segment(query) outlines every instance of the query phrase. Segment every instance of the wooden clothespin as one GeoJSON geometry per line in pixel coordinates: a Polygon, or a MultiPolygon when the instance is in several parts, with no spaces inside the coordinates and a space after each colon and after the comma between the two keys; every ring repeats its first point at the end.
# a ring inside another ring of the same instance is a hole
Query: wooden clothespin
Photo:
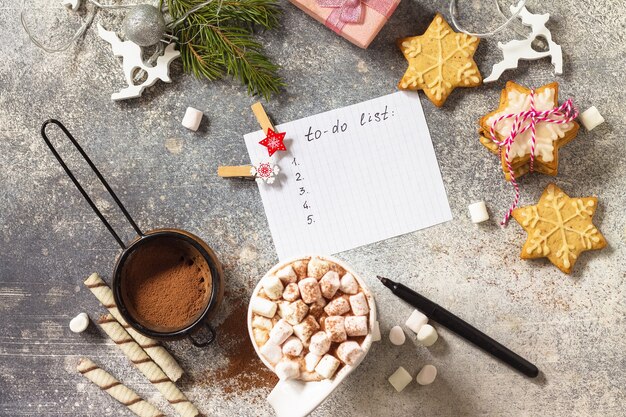
{"type": "MultiPolygon", "coordinates": [[[[243,165],[241,166],[222,166],[218,167],[218,176],[225,178],[236,178],[254,180],[256,176],[252,174],[253,170],[251,165],[243,165]]],[[[275,130],[269,118],[260,102],[256,102],[251,107],[254,115],[265,134],[267,134],[268,130],[269,129],[275,130]]]]}

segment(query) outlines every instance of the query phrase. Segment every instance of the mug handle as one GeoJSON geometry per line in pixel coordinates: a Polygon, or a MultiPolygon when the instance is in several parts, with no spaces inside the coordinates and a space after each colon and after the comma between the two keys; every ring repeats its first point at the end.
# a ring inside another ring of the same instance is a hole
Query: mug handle
{"type": "Polygon", "coordinates": [[[203,323],[203,325],[206,329],[209,334],[208,338],[207,339],[203,341],[199,341],[197,340],[191,335],[188,336],[189,339],[194,346],[200,348],[205,347],[209,345],[214,341],[216,337],[216,333],[212,326],[207,323],[203,323]]]}

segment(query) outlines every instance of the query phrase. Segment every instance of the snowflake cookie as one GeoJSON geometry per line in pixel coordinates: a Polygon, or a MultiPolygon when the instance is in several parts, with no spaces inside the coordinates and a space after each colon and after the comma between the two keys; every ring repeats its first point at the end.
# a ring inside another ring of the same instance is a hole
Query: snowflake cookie
{"type": "MultiPolygon", "coordinates": [[[[510,181],[511,177],[506,159],[505,152],[501,152],[499,146],[491,140],[490,129],[495,121],[495,131],[497,138],[501,141],[507,138],[510,134],[516,119],[510,118],[497,121],[501,116],[509,114],[520,114],[531,110],[531,90],[512,81],[508,81],[501,94],[498,108],[479,119],[480,142],[489,150],[500,157],[502,169],[505,175],[506,180],[510,181]]],[[[555,123],[565,118],[565,114],[553,114],[548,117],[553,121],[541,121],[536,124],[536,136],[534,170],[547,175],[556,176],[558,171],[558,150],[577,136],[579,125],[574,121],[563,123],[555,123]]],[[[532,150],[531,135],[532,130],[528,129],[515,138],[509,156],[513,173],[517,179],[530,171],[530,158],[532,150]]],[[[559,85],[556,81],[535,89],[533,99],[536,111],[548,111],[558,107],[558,93],[559,85]]],[[[521,127],[525,127],[531,122],[525,119],[521,127]]]]}
{"type": "Polygon", "coordinates": [[[597,228],[592,224],[592,218],[597,206],[597,198],[593,197],[577,198],[571,198],[554,184],[549,184],[544,191],[537,205],[518,208],[513,211],[512,215],[515,219],[528,233],[528,237],[522,249],[521,259],[529,259],[546,257],[563,272],[570,274],[579,254],[588,250],[603,249],[607,244],[606,240],[597,228]]]}
{"type": "Polygon", "coordinates": [[[479,38],[467,34],[454,32],[441,15],[437,14],[432,22],[423,35],[399,39],[397,43],[409,64],[408,69],[399,83],[398,88],[404,90],[423,90],[429,99],[438,107],[442,106],[451,92],[457,87],[473,87],[481,85],[482,78],[473,56],[479,44],[479,38]]]}

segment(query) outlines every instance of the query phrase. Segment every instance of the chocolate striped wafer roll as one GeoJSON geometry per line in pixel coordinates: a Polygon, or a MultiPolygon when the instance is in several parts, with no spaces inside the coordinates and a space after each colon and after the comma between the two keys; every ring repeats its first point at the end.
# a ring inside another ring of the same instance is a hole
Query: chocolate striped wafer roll
{"type": "Polygon", "coordinates": [[[166,416],[151,404],[144,400],[129,388],[122,384],[110,374],[102,369],[91,360],[86,358],[82,358],[77,367],[78,372],[95,384],[112,397],[127,407],[139,417],[164,417],[166,416]]]}
{"type": "Polygon", "coordinates": [[[98,322],[107,335],[111,338],[131,361],[148,379],[161,393],[176,410],[181,417],[194,417],[200,414],[198,410],[155,363],[151,359],[145,352],[132,338],[128,333],[115,319],[112,315],[108,314],[101,317],[98,322]]]}
{"type": "Polygon", "coordinates": [[[93,273],[83,282],[96,297],[122,326],[126,329],[131,336],[144,350],[172,381],[175,382],[180,379],[184,372],[175,359],[168,351],[155,340],[147,337],[141,334],[134,329],[124,320],[115,304],[112,291],[109,286],[105,283],[97,273],[93,273]]]}

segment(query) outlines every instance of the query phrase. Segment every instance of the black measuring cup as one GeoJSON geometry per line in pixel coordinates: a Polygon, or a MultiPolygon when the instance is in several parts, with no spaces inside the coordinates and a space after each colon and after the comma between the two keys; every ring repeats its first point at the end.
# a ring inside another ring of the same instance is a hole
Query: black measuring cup
{"type": "Polygon", "coordinates": [[[41,128],[41,134],[45,142],[68,176],[105,226],[123,250],[114,265],[112,287],[115,302],[121,314],[128,323],[139,332],[149,337],[160,340],[173,340],[188,337],[195,346],[200,347],[206,346],[213,342],[216,336],[216,332],[209,322],[210,318],[214,315],[222,300],[224,288],[222,267],[213,250],[201,239],[193,234],[183,230],[174,228],[158,229],[142,232],[112,189],[97,168],[65,126],[59,120],[51,119],[44,122],[41,128]],[[132,279],[125,272],[126,268],[137,258],[136,254],[151,247],[156,242],[166,245],[182,246],[206,262],[211,276],[211,293],[207,298],[204,306],[196,317],[182,328],[172,329],[155,328],[149,325],[136,314],[134,309],[124,292],[125,280],[132,279]],[[130,244],[125,244],[85,191],[52,144],[46,132],[47,127],[52,124],[56,126],[64,133],[81,155],[106,189],[126,218],[138,236],[130,244]],[[205,328],[207,335],[204,340],[199,340],[192,336],[205,328]]]}

